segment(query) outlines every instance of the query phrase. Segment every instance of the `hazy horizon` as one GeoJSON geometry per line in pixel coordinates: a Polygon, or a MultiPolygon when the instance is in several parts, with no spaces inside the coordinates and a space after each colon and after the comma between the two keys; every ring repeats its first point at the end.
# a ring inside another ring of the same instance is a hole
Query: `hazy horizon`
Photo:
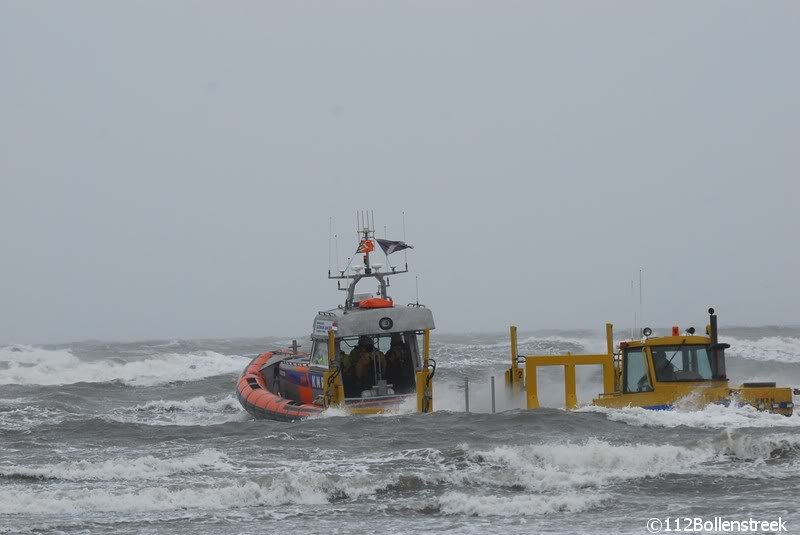
{"type": "Polygon", "coordinates": [[[0,200],[0,300],[0,342],[38,344],[84,340],[185,339],[300,336],[309,330],[315,311],[340,305],[342,295],[328,279],[330,217],[339,240],[340,262],[355,249],[355,212],[374,209],[378,235],[403,240],[403,211],[412,274],[393,278],[391,292],[397,303],[414,302],[414,276],[419,275],[420,301],[432,308],[439,333],[503,332],[512,322],[524,330],[601,328],[606,321],[629,326],[638,308],[638,289],[630,287],[644,269],[644,319],[650,325],[705,325],[708,306],[717,309],[721,326],[800,325],[800,249],[797,245],[800,156],[800,4],[793,2],[564,3],[560,2],[314,3],[111,2],[37,3],[11,1],[0,3],[0,200]]]}
{"type": "MultiPolygon", "coordinates": [[[[263,334],[232,336],[198,337],[187,338],[177,337],[135,338],[126,339],[94,338],[40,342],[32,341],[23,343],[5,342],[0,339],[0,347],[27,346],[53,346],[57,347],[83,343],[134,344],[141,343],[187,341],[195,342],[232,340],[230,341],[263,340],[278,342],[295,339],[299,342],[308,341],[310,334],[310,329],[308,333],[278,335],[274,334],[263,334]]],[[[546,328],[540,329],[523,327],[518,330],[518,336],[527,336],[532,335],[545,337],[549,335],[570,334],[586,334],[597,335],[598,339],[605,337],[604,322],[601,327],[546,328]]],[[[720,325],[721,337],[732,336],[736,338],[741,337],[741,331],[757,331],[766,330],[789,331],[780,335],[800,335],[800,324],[788,325],[720,325]],[[737,331],[733,335],[730,331],[737,331]]],[[[455,338],[478,337],[508,337],[508,328],[499,330],[448,332],[435,329],[432,333],[432,341],[435,342],[455,338]]],[[[614,325],[614,340],[628,339],[632,330],[629,326],[614,325]]],[[[648,324],[654,330],[655,336],[666,334],[671,329],[670,325],[653,326],[648,324]]],[[[692,326],[700,330],[706,325],[685,323],[679,325],[682,329],[692,326]]]]}

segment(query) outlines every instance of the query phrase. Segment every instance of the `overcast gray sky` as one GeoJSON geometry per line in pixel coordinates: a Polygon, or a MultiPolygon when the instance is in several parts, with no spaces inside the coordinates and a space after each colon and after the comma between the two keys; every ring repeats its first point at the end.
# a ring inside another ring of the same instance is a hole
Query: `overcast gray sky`
{"type": "MultiPolygon", "coordinates": [[[[401,238],[401,211],[406,213],[411,268],[419,275],[421,299],[433,309],[440,331],[502,331],[513,321],[526,328],[600,327],[606,320],[629,326],[633,313],[630,283],[645,268],[645,316],[648,324],[703,323],[705,308],[716,305],[723,324],[800,324],[798,178],[800,167],[800,2],[708,2],[429,2],[38,2],[0,1],[0,343],[36,343],[71,340],[294,335],[309,332],[315,310],[336,306],[343,297],[327,279],[329,218],[333,216],[342,255],[354,249],[355,210],[374,209],[379,233],[401,238]]],[[[397,301],[413,301],[414,275],[392,285],[397,301]]]]}

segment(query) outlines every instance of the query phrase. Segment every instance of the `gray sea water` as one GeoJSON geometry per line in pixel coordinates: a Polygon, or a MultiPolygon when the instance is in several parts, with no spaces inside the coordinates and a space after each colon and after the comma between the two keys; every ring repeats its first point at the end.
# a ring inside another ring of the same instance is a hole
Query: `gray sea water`
{"type": "MultiPolygon", "coordinates": [[[[438,364],[434,388],[436,412],[428,415],[414,414],[409,406],[393,414],[367,417],[333,413],[297,423],[252,420],[240,407],[234,393],[235,381],[249,360],[261,351],[288,344],[289,340],[270,339],[80,343],[44,347],[16,346],[0,348],[0,533],[118,533],[211,534],[287,532],[320,533],[647,533],[647,519],[676,517],[784,519],[790,533],[800,533],[800,418],[771,415],[744,408],[714,406],[701,410],[648,411],[635,408],[612,410],[584,407],[572,413],[557,408],[563,401],[560,371],[540,372],[541,399],[548,408],[528,412],[504,392],[501,373],[511,359],[505,335],[449,336],[434,334],[433,352],[438,364]],[[497,414],[490,413],[489,376],[497,376],[497,414]],[[464,412],[464,376],[470,378],[470,413],[464,412]]],[[[731,343],[728,367],[733,381],[776,380],[782,385],[800,387],[800,328],[755,328],[726,330],[722,340],[731,343]]],[[[597,351],[605,347],[601,333],[576,331],[521,334],[522,353],[597,351]]],[[[585,403],[600,389],[599,372],[589,369],[579,374],[580,400],[585,403]]]]}

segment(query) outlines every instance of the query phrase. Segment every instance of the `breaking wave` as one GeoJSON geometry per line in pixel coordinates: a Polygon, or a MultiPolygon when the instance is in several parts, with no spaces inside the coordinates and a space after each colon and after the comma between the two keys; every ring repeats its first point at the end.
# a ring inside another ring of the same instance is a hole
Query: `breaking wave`
{"type": "MultiPolygon", "coordinates": [[[[368,474],[357,474],[353,476],[337,476],[295,467],[294,469],[270,470],[271,476],[256,477],[233,484],[196,485],[180,488],[161,486],[146,487],[126,492],[114,492],[106,489],[88,488],[54,489],[47,493],[16,489],[0,488],[0,514],[48,514],[94,512],[142,512],[187,509],[221,510],[258,506],[303,505],[324,505],[375,494],[389,487],[396,482],[396,477],[381,482],[368,474]]],[[[153,479],[187,469],[191,463],[174,460],[149,471],[153,479]]],[[[228,462],[226,457],[218,452],[209,451],[197,454],[214,468],[225,468],[228,462]]],[[[93,467],[99,475],[106,477],[113,468],[102,463],[93,467]]],[[[72,474],[76,467],[66,467],[63,474],[72,474]]],[[[131,479],[146,479],[138,476],[131,479]]],[[[258,471],[252,470],[254,477],[258,471]]]]}
{"type": "Polygon", "coordinates": [[[27,431],[37,426],[45,424],[56,424],[64,422],[69,413],[54,409],[44,410],[40,407],[29,405],[7,409],[0,411],[0,430],[21,431],[27,431]]]}
{"type": "Polygon", "coordinates": [[[734,436],[729,434],[723,443],[723,453],[742,460],[764,462],[772,460],[793,459],[800,455],[800,436],[786,434],[767,436],[755,436],[748,435],[734,436]]]}
{"type": "Polygon", "coordinates": [[[203,472],[210,470],[228,470],[233,468],[225,454],[215,449],[205,449],[198,453],[176,458],[159,458],[149,455],[132,459],[128,458],[118,458],[95,462],[85,460],[30,466],[0,466],[0,476],[10,478],[37,479],[42,480],[53,479],[73,481],[98,480],[106,481],[115,480],[141,480],[156,479],[177,474],[203,472]]]}
{"type": "Polygon", "coordinates": [[[501,446],[488,450],[477,450],[464,446],[468,463],[450,475],[471,487],[498,487],[547,493],[561,493],[594,488],[601,488],[614,482],[658,476],[663,474],[694,473],[703,464],[713,460],[719,455],[719,451],[712,448],[696,449],[669,445],[635,444],[615,445],[602,440],[593,439],[579,443],[549,443],[524,446],[501,446]]]}
{"type": "Polygon", "coordinates": [[[53,489],[47,493],[0,489],[0,514],[50,514],[59,513],[167,511],[181,509],[199,509],[214,510],[258,506],[271,506],[289,504],[322,505],[328,503],[326,494],[312,489],[303,489],[277,484],[262,485],[254,481],[246,481],[239,484],[211,486],[196,486],[176,489],[163,486],[147,487],[133,491],[116,493],[103,489],[73,489],[65,490],[53,489]]]}
{"type": "Polygon", "coordinates": [[[117,382],[132,386],[151,386],[180,381],[195,381],[214,376],[240,372],[245,362],[241,356],[225,355],[211,351],[204,351],[193,354],[168,353],[139,360],[126,360],[114,359],[89,361],[80,359],[67,349],[51,350],[26,346],[14,346],[0,349],[0,385],[60,385],[84,382],[90,383],[117,382]]]}
{"type": "MultiPolygon", "coordinates": [[[[277,464],[256,462],[250,467],[234,463],[222,452],[213,448],[180,457],[160,458],[149,455],[128,460],[120,458],[94,462],[86,461],[62,462],[31,466],[1,466],[0,476],[25,479],[52,479],[73,482],[67,486],[53,486],[46,492],[14,484],[0,487],[0,514],[6,515],[155,512],[181,510],[229,510],[260,506],[331,505],[373,497],[433,491],[438,495],[425,512],[484,517],[580,512],[604,507],[616,485],[668,475],[768,478],[781,477],[781,473],[798,474],[795,463],[769,467],[763,463],[795,457],[800,449],[800,437],[791,435],[765,436],[734,435],[729,433],[688,446],[643,443],[615,444],[601,439],[483,448],[463,445],[443,450],[428,448],[346,458],[345,452],[329,451],[331,458],[315,458],[300,462],[285,460],[277,464]],[[235,472],[248,478],[232,484],[208,475],[214,472],[235,472]],[[179,487],[160,483],[179,474],[186,478],[193,475],[197,482],[179,487]],[[144,485],[98,487],[97,481],[142,481],[144,485]],[[750,473],[730,467],[757,461],[750,473]],[[88,488],[75,488],[74,482],[90,482],[88,488]]],[[[397,502],[392,496],[377,502],[397,502]]]]}
{"type": "Polygon", "coordinates": [[[510,496],[490,496],[472,495],[460,492],[446,492],[437,499],[439,509],[442,513],[450,515],[487,516],[528,516],[557,513],[576,513],[596,508],[609,499],[608,495],[582,492],[554,496],[536,495],[510,496]]]}
{"type": "Polygon", "coordinates": [[[709,404],[699,410],[692,408],[658,411],[650,410],[639,407],[609,408],[591,405],[576,410],[580,412],[592,412],[604,414],[609,420],[641,427],[658,427],[673,428],[681,426],[710,429],[731,429],[755,427],[770,428],[783,428],[800,427],[800,413],[796,412],[791,417],[760,411],[749,405],[736,406],[732,405],[726,406],[715,404],[709,404]]]}
{"type": "Polygon", "coordinates": [[[723,341],[731,344],[731,348],[725,354],[744,359],[763,361],[774,361],[792,363],[800,363],[800,338],[772,336],[770,337],[765,337],[755,340],[730,338],[723,341]]]}
{"type": "Polygon", "coordinates": [[[16,407],[11,409],[0,411],[0,430],[15,431],[27,431],[42,424],[58,424],[63,422],[69,415],[69,413],[53,408],[43,411],[41,407],[37,407],[33,405],[27,405],[23,407],[16,407]]]}
{"type": "Polygon", "coordinates": [[[184,426],[207,425],[216,425],[229,422],[242,421],[250,418],[243,409],[234,395],[228,395],[223,398],[214,400],[210,400],[202,396],[195,397],[187,400],[161,400],[151,401],[144,404],[114,410],[109,418],[113,420],[125,423],[134,423],[150,425],[173,425],[184,426]]]}
{"type": "Polygon", "coordinates": [[[165,400],[151,401],[144,404],[132,407],[136,411],[168,413],[179,412],[228,412],[232,411],[241,412],[241,407],[237,399],[233,395],[229,395],[224,398],[217,400],[209,401],[204,397],[200,396],[185,400],[165,400]]]}

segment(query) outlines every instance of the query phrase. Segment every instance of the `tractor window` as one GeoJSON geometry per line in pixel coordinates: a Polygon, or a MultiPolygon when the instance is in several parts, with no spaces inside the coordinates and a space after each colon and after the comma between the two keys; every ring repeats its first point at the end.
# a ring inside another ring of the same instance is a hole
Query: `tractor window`
{"type": "Polygon", "coordinates": [[[648,374],[645,356],[642,350],[643,348],[636,348],[626,349],[624,357],[625,365],[624,374],[625,392],[631,393],[640,392],[649,392],[653,390],[648,374]]]}
{"type": "Polygon", "coordinates": [[[662,382],[687,381],[706,381],[712,379],[712,370],[709,356],[706,345],[680,345],[676,346],[656,346],[652,348],[654,365],[657,380],[662,382]]]}

